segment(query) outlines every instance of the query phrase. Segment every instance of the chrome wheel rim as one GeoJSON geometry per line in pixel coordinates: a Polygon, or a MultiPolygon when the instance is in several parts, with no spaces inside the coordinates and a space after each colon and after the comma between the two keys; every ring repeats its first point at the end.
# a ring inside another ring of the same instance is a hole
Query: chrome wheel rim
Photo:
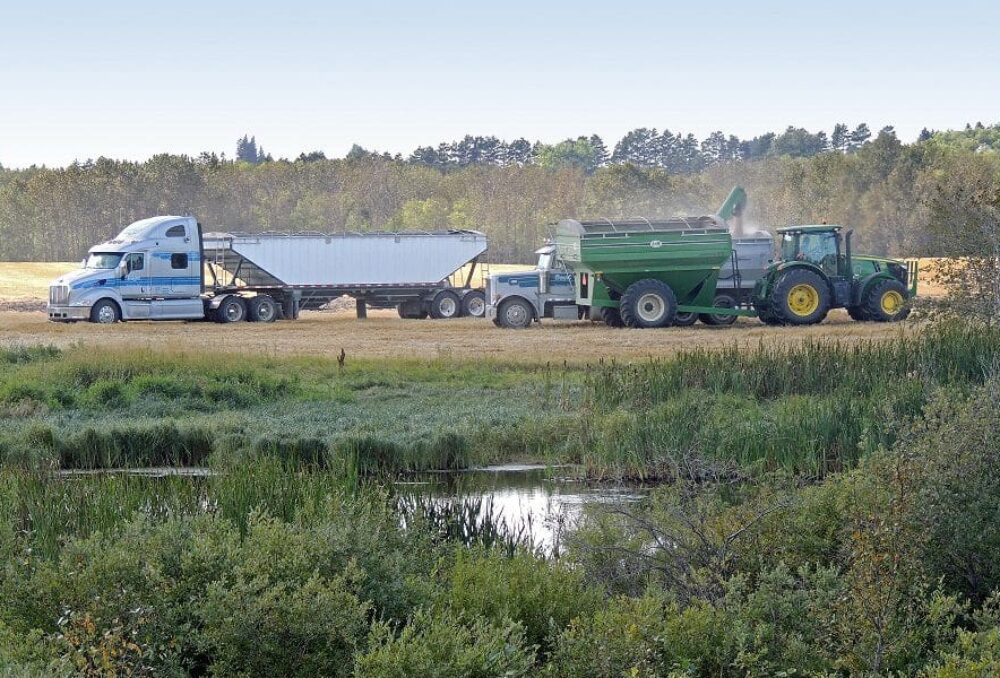
{"type": "Polygon", "coordinates": [[[519,304],[512,304],[507,309],[505,314],[509,323],[513,325],[520,325],[524,324],[527,317],[525,309],[519,304]]]}
{"type": "Polygon", "coordinates": [[[258,306],[257,315],[260,321],[265,322],[270,322],[274,315],[274,307],[269,303],[263,303],[258,306]]]}
{"type": "Polygon", "coordinates": [[[484,315],[485,311],[485,301],[477,297],[469,300],[468,306],[469,314],[474,317],[480,317],[484,315]]]}
{"type": "Polygon", "coordinates": [[[241,320],[243,315],[242,308],[238,303],[229,303],[224,310],[225,317],[230,322],[235,322],[241,320]]]}
{"type": "Polygon", "coordinates": [[[104,304],[98,311],[97,318],[99,323],[104,324],[111,324],[115,322],[116,318],[116,313],[114,308],[108,304],[104,304]]]}
{"type": "Polygon", "coordinates": [[[443,317],[448,318],[453,317],[457,311],[457,305],[454,299],[450,297],[446,297],[441,299],[438,305],[439,312],[443,317]]]}

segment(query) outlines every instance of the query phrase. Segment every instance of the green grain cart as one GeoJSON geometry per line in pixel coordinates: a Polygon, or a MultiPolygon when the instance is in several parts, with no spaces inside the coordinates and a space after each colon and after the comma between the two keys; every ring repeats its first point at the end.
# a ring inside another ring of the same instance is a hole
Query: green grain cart
{"type": "MultiPolygon", "coordinates": [[[[679,314],[702,314],[719,312],[713,305],[720,268],[733,257],[732,239],[725,221],[716,216],[663,220],[587,221],[563,220],[556,226],[555,241],[559,257],[574,273],[578,306],[600,309],[607,324],[644,328],[672,325],[679,314]]],[[[733,309],[730,313],[752,315],[750,311],[733,309]]]]}

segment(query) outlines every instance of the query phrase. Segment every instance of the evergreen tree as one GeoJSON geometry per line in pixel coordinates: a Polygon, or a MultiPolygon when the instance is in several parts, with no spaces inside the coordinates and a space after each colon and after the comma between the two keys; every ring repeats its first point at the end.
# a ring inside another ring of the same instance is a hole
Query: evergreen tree
{"type": "Polygon", "coordinates": [[[849,134],[849,130],[846,124],[842,123],[839,123],[834,126],[830,139],[831,150],[843,153],[847,151],[849,134]]]}
{"type": "Polygon", "coordinates": [[[588,140],[594,152],[596,167],[600,167],[606,165],[609,159],[609,153],[607,148],[601,137],[596,134],[592,134],[588,140]]]}
{"type": "Polygon", "coordinates": [[[871,136],[871,131],[866,123],[860,123],[850,135],[848,145],[848,150],[853,152],[859,149],[867,143],[871,136]]]}
{"type": "Polygon", "coordinates": [[[924,127],[921,131],[918,137],[918,142],[925,142],[930,140],[933,136],[933,134],[928,128],[924,127]]]}
{"type": "Polygon", "coordinates": [[[258,150],[255,137],[245,136],[237,142],[236,160],[256,164],[261,160],[258,150]]]}

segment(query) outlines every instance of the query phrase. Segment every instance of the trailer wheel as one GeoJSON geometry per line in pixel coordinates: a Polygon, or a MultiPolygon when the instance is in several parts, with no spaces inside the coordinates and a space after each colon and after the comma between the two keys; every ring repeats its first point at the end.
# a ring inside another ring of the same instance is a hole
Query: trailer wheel
{"type": "Polygon", "coordinates": [[[277,320],[278,310],[277,305],[273,298],[268,295],[257,295],[249,300],[247,304],[247,310],[248,320],[255,322],[263,322],[268,323],[277,320]]]}
{"type": "Polygon", "coordinates": [[[424,319],[428,317],[428,312],[423,303],[418,300],[410,300],[397,304],[397,312],[400,318],[405,319],[424,319]]]}
{"type": "Polygon", "coordinates": [[[682,327],[694,325],[698,318],[698,314],[693,312],[676,312],[672,325],[682,327]]]}
{"type": "Polygon", "coordinates": [[[461,304],[462,315],[470,317],[480,318],[485,316],[486,308],[486,300],[485,293],[480,290],[473,290],[468,292],[462,297],[461,304]]]}
{"type": "Polygon", "coordinates": [[[676,298],[669,285],[659,280],[653,279],[644,279],[634,283],[627,288],[621,299],[619,308],[622,319],[628,327],[653,328],[668,326],[673,321],[676,314],[677,305],[676,298]]]}
{"type": "Polygon", "coordinates": [[[121,312],[117,304],[113,301],[109,299],[102,299],[92,307],[90,315],[90,322],[101,324],[112,324],[121,321],[121,312]]]}
{"type": "Polygon", "coordinates": [[[217,321],[221,323],[233,323],[242,321],[246,319],[246,306],[244,300],[237,296],[232,295],[225,298],[220,304],[216,312],[217,321]]]}
{"type": "Polygon", "coordinates": [[[866,313],[871,319],[880,322],[896,322],[905,319],[909,314],[908,293],[905,287],[897,279],[887,279],[875,285],[868,294],[864,305],[866,313]]]}
{"type": "MultiPolygon", "coordinates": [[[[713,314],[707,313],[699,315],[699,319],[704,323],[711,326],[720,326],[731,325],[737,320],[736,316],[713,314]]],[[[715,297],[713,306],[723,308],[735,308],[737,304],[735,299],[728,295],[720,294],[715,297]]]]}
{"type": "Polygon", "coordinates": [[[776,317],[786,324],[793,325],[807,325],[819,323],[826,317],[830,307],[830,290],[825,280],[812,270],[793,269],[782,275],[773,288],[771,303],[776,317]]]}
{"type": "Polygon", "coordinates": [[[430,304],[430,314],[433,319],[449,319],[459,317],[461,310],[461,302],[457,294],[449,290],[443,290],[434,296],[430,304]]]}
{"type": "Polygon", "coordinates": [[[601,309],[601,318],[606,325],[613,328],[621,328],[625,326],[618,308],[608,308],[606,307],[601,309]]]}
{"type": "Polygon", "coordinates": [[[534,317],[534,312],[528,302],[522,299],[514,298],[503,301],[498,310],[497,320],[501,327],[512,329],[524,329],[529,327],[534,317]]]}

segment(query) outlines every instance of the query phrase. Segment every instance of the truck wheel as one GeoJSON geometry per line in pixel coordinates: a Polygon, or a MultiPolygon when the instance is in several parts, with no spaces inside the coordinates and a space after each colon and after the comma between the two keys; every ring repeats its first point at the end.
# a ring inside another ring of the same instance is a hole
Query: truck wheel
{"type": "Polygon", "coordinates": [[[867,296],[864,306],[865,311],[869,318],[878,322],[896,322],[905,319],[909,314],[908,293],[905,287],[896,279],[887,279],[874,285],[867,296]]]}
{"type": "Polygon", "coordinates": [[[237,296],[227,296],[220,304],[216,312],[217,321],[221,323],[233,323],[242,321],[246,319],[246,306],[243,299],[237,296]]]}
{"type": "MultiPolygon", "coordinates": [[[[699,319],[704,323],[711,326],[723,326],[732,325],[737,320],[737,316],[706,313],[699,315],[699,319]]],[[[736,300],[730,295],[720,294],[715,297],[713,306],[723,308],[735,308],[737,304],[736,300]]]]}
{"type": "Polygon", "coordinates": [[[273,298],[268,295],[257,295],[249,300],[247,304],[247,310],[248,320],[255,322],[263,322],[268,323],[277,320],[278,310],[277,305],[273,298]]]}
{"type": "Polygon", "coordinates": [[[449,319],[458,317],[461,310],[461,303],[458,295],[449,290],[444,290],[435,295],[430,304],[430,314],[433,319],[449,319]]]}
{"type": "Polygon", "coordinates": [[[693,312],[676,312],[673,323],[674,326],[684,327],[693,325],[698,319],[698,314],[693,312]]]}
{"type": "Polygon", "coordinates": [[[529,327],[534,317],[534,312],[528,302],[524,300],[515,298],[503,301],[498,309],[497,320],[502,327],[510,329],[524,329],[529,327]]]}
{"type": "Polygon", "coordinates": [[[625,326],[620,313],[619,309],[613,308],[601,308],[601,315],[604,322],[607,326],[615,328],[621,328],[625,326]]]}
{"type": "Polygon", "coordinates": [[[107,299],[102,299],[92,307],[90,315],[90,322],[101,324],[112,324],[121,320],[121,313],[118,306],[114,301],[107,299]]]}
{"type": "Polygon", "coordinates": [[[623,321],[630,327],[649,328],[663,327],[671,324],[676,314],[677,304],[675,295],[669,286],[664,282],[654,279],[643,279],[629,286],[622,296],[619,309],[623,321]]]}
{"type": "Polygon", "coordinates": [[[812,270],[794,269],[781,276],[773,288],[771,304],[774,315],[784,323],[791,325],[807,325],[819,323],[826,317],[830,307],[830,292],[826,281],[812,270]]]}
{"type": "Polygon", "coordinates": [[[464,316],[480,318],[485,316],[486,306],[486,302],[485,293],[480,290],[472,290],[463,296],[461,302],[461,314],[464,316]]]}

